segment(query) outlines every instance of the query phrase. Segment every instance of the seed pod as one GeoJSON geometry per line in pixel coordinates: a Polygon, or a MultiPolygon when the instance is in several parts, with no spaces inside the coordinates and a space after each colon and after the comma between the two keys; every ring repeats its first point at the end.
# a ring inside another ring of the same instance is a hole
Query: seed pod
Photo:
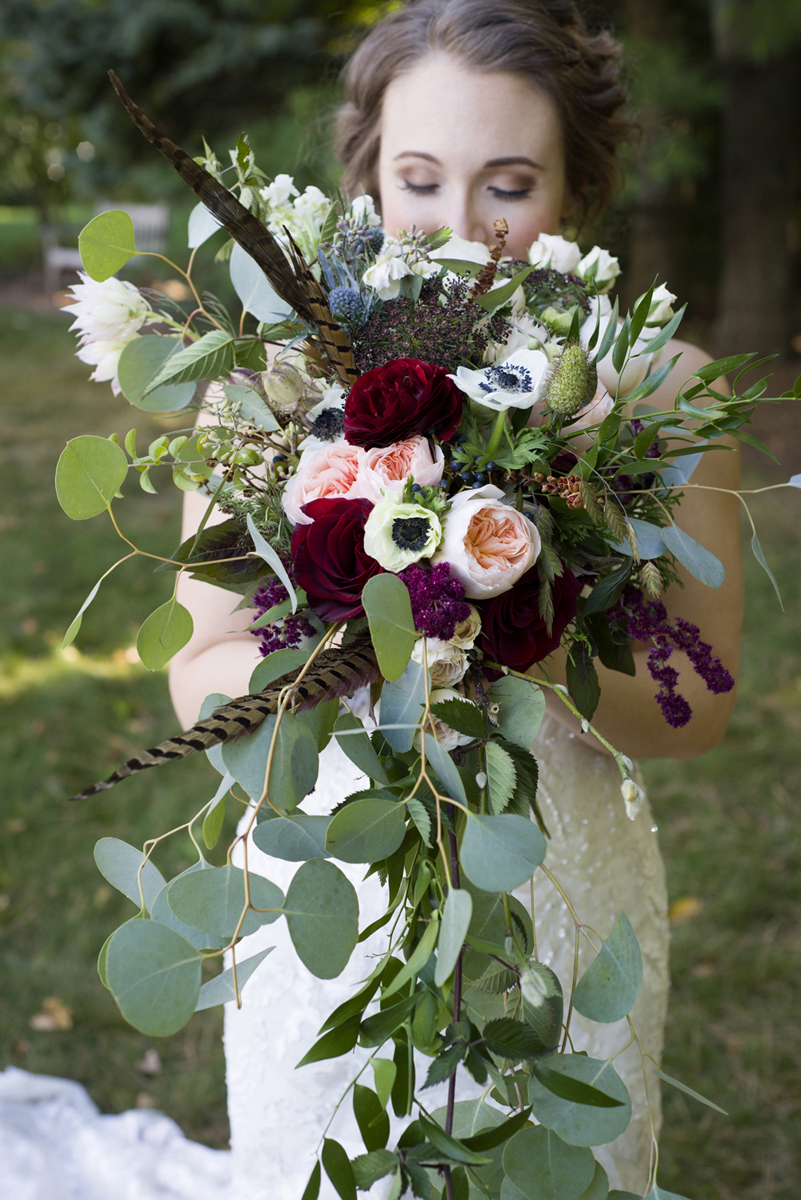
{"type": "Polygon", "coordinates": [[[567,344],[551,367],[545,393],[546,402],[552,411],[562,416],[569,417],[574,415],[591,402],[595,395],[597,387],[597,372],[594,362],[590,361],[586,352],[578,342],[567,344]]]}
{"type": "Polygon", "coordinates": [[[293,407],[302,399],[306,387],[304,379],[300,372],[290,364],[277,364],[262,376],[266,393],[270,401],[278,407],[284,409],[289,409],[293,407]]]}

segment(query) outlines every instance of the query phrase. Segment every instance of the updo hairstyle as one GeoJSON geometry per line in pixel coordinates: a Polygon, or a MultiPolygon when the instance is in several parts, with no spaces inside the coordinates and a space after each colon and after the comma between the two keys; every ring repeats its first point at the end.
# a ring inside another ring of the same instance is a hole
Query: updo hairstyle
{"type": "MultiPolygon", "coordinates": [[[[382,103],[386,89],[397,76],[417,65],[428,54],[442,51],[475,70],[511,72],[525,78],[548,94],[556,106],[563,134],[567,185],[572,195],[582,202],[586,215],[599,213],[610,203],[617,185],[616,149],[634,126],[618,112],[627,97],[619,78],[621,48],[608,31],[591,32],[572,0],[411,0],[406,6],[382,19],[363,40],[343,72],[347,101],[338,112],[335,141],[337,156],[345,167],[343,183],[353,196],[363,190],[379,200],[377,180],[382,103]]],[[[497,114],[499,120],[514,121],[514,114],[497,114]]]]}

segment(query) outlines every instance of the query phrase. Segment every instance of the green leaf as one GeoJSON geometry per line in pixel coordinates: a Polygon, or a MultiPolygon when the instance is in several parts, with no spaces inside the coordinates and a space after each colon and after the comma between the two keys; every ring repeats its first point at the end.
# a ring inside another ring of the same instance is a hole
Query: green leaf
{"type": "Polygon", "coordinates": [[[466,1137],[462,1134],[463,1141],[471,1149],[477,1151],[486,1151],[500,1146],[514,1135],[520,1128],[524,1127],[530,1117],[530,1109],[524,1109],[491,1128],[482,1130],[473,1136],[466,1137]]]}
{"type": "Polygon", "coordinates": [[[526,818],[511,814],[492,816],[468,813],[460,859],[464,872],[476,887],[489,892],[499,892],[512,890],[528,880],[545,857],[546,847],[544,837],[534,823],[526,818]]]}
{"type": "Polygon", "coordinates": [[[609,1193],[609,1183],[607,1174],[601,1164],[596,1161],[595,1166],[595,1172],[592,1180],[586,1191],[581,1194],[579,1200],[607,1200],[609,1193]]]}
{"type": "Polygon", "coordinates": [[[102,579],[95,584],[65,633],[62,643],[62,650],[69,646],[74,640],[80,629],[82,622],[83,614],[98,593],[102,579]]]}
{"type": "Polygon", "coordinates": [[[234,340],[226,330],[214,329],[183,349],[170,356],[145,387],[143,397],[167,384],[176,384],[206,380],[215,380],[218,376],[229,373],[234,364],[234,340]]]}
{"type": "Polygon", "coordinates": [[[512,676],[505,676],[493,683],[487,694],[491,702],[499,704],[500,709],[497,715],[499,731],[505,738],[527,750],[531,748],[545,713],[545,696],[543,690],[532,681],[528,681],[512,676]]]}
{"type": "Polygon", "coordinates": [[[630,341],[629,337],[630,331],[630,317],[627,315],[617,336],[612,354],[612,365],[617,373],[621,374],[625,362],[628,356],[630,341]]]}
{"type": "Polygon", "coordinates": [[[527,1200],[578,1200],[592,1182],[596,1163],[590,1149],[567,1145],[550,1129],[540,1126],[521,1130],[507,1143],[503,1155],[504,1172],[511,1182],[527,1200]]]}
{"type": "MultiPolygon", "coordinates": [[[[228,944],[229,938],[214,936],[192,927],[179,919],[172,911],[169,906],[168,895],[168,888],[164,887],[155,899],[151,912],[151,918],[177,933],[198,950],[212,950],[224,948],[228,944]]],[[[209,864],[200,861],[192,870],[209,869],[209,864]]]]}
{"type": "Polygon", "coordinates": [[[447,1133],[437,1124],[421,1115],[419,1119],[423,1132],[432,1145],[441,1152],[457,1162],[472,1166],[480,1166],[489,1164],[491,1159],[480,1153],[470,1150],[461,1142],[447,1133]]]}
{"type": "Polygon", "coordinates": [[[778,584],[773,573],[768,564],[756,531],[754,528],[752,535],[751,544],[752,551],[757,561],[765,571],[772,584],[782,610],[784,611],[783,603],[778,584]]]}
{"type": "Polygon", "coordinates": [[[633,563],[627,562],[621,567],[600,579],[586,599],[582,611],[584,616],[603,612],[614,605],[621,595],[626,582],[631,573],[633,563]]]}
{"type": "Polygon", "coordinates": [[[663,1080],[669,1084],[725,1116],[729,1116],[727,1112],[716,1104],[688,1086],[680,1081],[668,1075],[659,1068],[655,1067],[656,1074],[663,1080]]]}
{"type": "Polygon", "coordinates": [[[253,839],[258,848],[270,856],[293,862],[306,861],[313,858],[329,858],[325,845],[326,834],[331,818],[327,816],[317,816],[296,811],[285,817],[271,816],[258,824],[253,832],[253,839]]]}
{"type": "Polygon", "coordinates": [[[415,796],[406,801],[406,807],[424,843],[428,846],[432,845],[431,837],[432,829],[432,824],[431,819],[424,805],[415,796]]]}
{"type": "Polygon", "coordinates": [[[342,1146],[333,1139],[325,1138],[323,1143],[322,1160],[325,1171],[342,1200],[356,1200],[356,1186],[352,1168],[346,1152],[342,1146]]]}
{"type": "Polygon", "coordinates": [[[397,1155],[390,1150],[380,1149],[357,1157],[351,1163],[357,1185],[360,1190],[368,1191],[377,1180],[398,1169],[399,1163],[397,1155]]]}
{"type": "MultiPolygon", "coordinates": [[[[177,877],[168,885],[167,900],[170,908],[178,919],[193,927],[215,936],[229,938],[233,936],[245,905],[244,871],[228,863],[220,867],[185,872],[177,877]]],[[[241,936],[250,933],[262,925],[271,924],[280,917],[284,898],[280,888],[261,876],[250,872],[249,877],[250,900],[254,908],[272,911],[247,911],[240,930],[241,936]]]]}
{"type": "Polygon", "coordinates": [[[247,527],[254,544],[257,553],[272,569],[286,590],[290,599],[292,612],[294,614],[297,608],[297,594],[284,565],[276,551],[266,540],[257,528],[250,514],[247,514],[247,527]]]}
{"type": "Polygon", "coordinates": [[[386,1109],[389,1101],[397,1073],[397,1068],[392,1060],[372,1058],[371,1062],[378,1098],[382,1106],[386,1109]]]}
{"type": "Polygon", "coordinates": [[[279,430],[280,426],[269,407],[253,388],[241,385],[224,384],[224,391],[228,400],[239,406],[239,412],[245,420],[267,432],[274,432],[279,430]]]}
{"type": "Polygon", "coordinates": [[[586,644],[575,640],[571,645],[566,665],[566,680],[569,693],[577,709],[587,720],[591,719],[597,707],[600,697],[600,687],[593,659],[586,644]]]}
{"type": "Polygon", "coordinates": [[[361,721],[350,713],[345,713],[337,719],[334,726],[334,736],[346,756],[365,774],[372,780],[384,785],[390,782],[385,770],[367,734],[361,721]]]}
{"type": "Polygon", "coordinates": [[[725,572],[720,560],[675,525],[668,525],[660,528],[660,535],[666,547],[673,553],[676,558],[692,575],[710,588],[719,588],[724,581],[725,572]]]}
{"type": "Polygon", "coordinates": [[[88,519],[108,509],[111,501],[119,490],[127,475],[128,463],[123,450],[112,441],[92,435],[84,435],[68,441],[58,460],[55,477],[56,492],[59,504],[68,517],[74,520],[88,519]]]}
{"type": "Polygon", "coordinates": [[[514,795],[517,782],[517,772],[512,758],[503,747],[496,742],[490,741],[485,745],[486,769],[489,793],[489,804],[492,814],[499,814],[505,809],[514,795]]]}
{"type": "Polygon", "coordinates": [[[437,987],[442,987],[453,972],[463,947],[472,916],[472,898],[469,892],[452,887],[447,895],[443,911],[438,947],[437,963],[434,980],[437,987]]]}
{"type": "Polygon", "coordinates": [[[492,289],[479,298],[475,302],[491,315],[511,299],[518,288],[535,269],[532,265],[521,270],[507,282],[500,287],[492,289]]]}
{"type": "Polygon", "coordinates": [[[363,590],[361,599],[368,621],[371,637],[382,675],[388,681],[398,680],[403,674],[410,660],[412,650],[417,639],[408,589],[401,579],[389,572],[385,572],[369,579],[363,590]]]}
{"type": "Polygon", "coordinates": [[[321,1165],[318,1160],[314,1166],[308,1182],[303,1194],[302,1200],[318,1200],[321,1178],[321,1165]]]}
{"type": "Polygon", "coordinates": [[[249,685],[249,692],[254,693],[262,691],[278,679],[291,673],[295,673],[308,662],[309,655],[307,651],[290,648],[284,648],[273,652],[264,658],[255,668],[250,678],[249,685]]]}
{"type": "Polygon", "coordinates": [[[362,1023],[359,1041],[362,1046],[367,1047],[380,1046],[403,1024],[415,1007],[419,999],[418,995],[413,995],[385,1008],[365,1019],[362,1023]]]}
{"type": "Polygon", "coordinates": [[[235,780],[229,773],[225,773],[205,815],[202,826],[202,834],[206,847],[210,849],[216,845],[223,828],[226,809],[226,797],[235,780]]]}
{"type": "Polygon", "coordinates": [[[466,700],[448,699],[431,705],[431,712],[451,728],[474,739],[481,739],[485,737],[487,732],[483,714],[476,704],[466,700]]]}
{"type": "Polygon", "coordinates": [[[600,952],[579,981],[573,993],[573,1006],[583,1016],[600,1023],[614,1023],[628,1014],[636,1001],[642,982],[643,970],[642,954],[631,924],[625,913],[621,912],[608,938],[604,941],[600,952]]]}
{"type": "Polygon", "coordinates": [[[484,1044],[493,1054],[514,1062],[533,1059],[544,1053],[549,1048],[536,1032],[527,1024],[508,1017],[503,1017],[487,1022],[483,1031],[484,1044]]]}
{"type": "Polygon", "coordinates": [[[426,758],[436,774],[440,782],[448,795],[463,804],[467,804],[467,798],[461,777],[448,751],[444,749],[431,733],[426,733],[424,741],[426,758]]]}
{"type": "MultiPolygon", "coordinates": [[[[319,760],[315,739],[305,722],[291,712],[285,712],[282,717],[273,757],[268,792],[272,804],[285,814],[290,813],[313,788],[317,780],[319,760]]],[[[269,715],[254,733],[225,743],[222,757],[226,768],[254,800],[258,800],[263,792],[268,754],[277,718],[269,715]]]]}
{"type": "Polygon", "coordinates": [[[397,974],[390,985],[383,990],[382,1000],[388,999],[419,974],[426,965],[436,946],[440,923],[436,917],[432,917],[417,945],[406,963],[397,974]]]}
{"type": "Polygon", "coordinates": [[[341,1056],[352,1050],[356,1044],[359,1035],[360,1019],[358,1014],[351,1017],[320,1037],[298,1063],[296,1069],[311,1063],[341,1056]]]}
{"type": "Polygon", "coordinates": [[[326,836],[326,850],[336,858],[346,862],[359,863],[371,863],[389,857],[401,844],[405,835],[405,807],[398,802],[375,798],[354,801],[338,811],[331,819],[326,836]]]}
{"type": "Polygon", "coordinates": [[[582,1055],[558,1055],[551,1058],[548,1065],[534,1064],[534,1076],[529,1083],[529,1101],[538,1123],[552,1129],[566,1142],[573,1145],[594,1146],[608,1143],[618,1137],[627,1128],[631,1115],[631,1100],[624,1084],[609,1062],[595,1060],[582,1055]]]}
{"type": "Polygon", "coordinates": [[[137,636],[136,647],[141,661],[147,669],[153,671],[161,669],[172,657],[188,643],[192,636],[194,627],[192,617],[188,610],[173,597],[150,614],[140,628],[137,636]]]}
{"type": "MultiPolygon", "coordinates": [[[[656,1183],[646,1196],[645,1200],[687,1200],[687,1198],[676,1193],[670,1192],[662,1188],[656,1183]]],[[[610,1193],[611,1197],[617,1193],[610,1193]]]]}
{"type": "Polygon", "coordinates": [[[125,346],[119,360],[117,375],[122,393],[130,403],[143,410],[153,412],[168,412],[182,410],[192,401],[196,388],[193,382],[168,385],[148,391],[150,385],[167,361],[181,350],[183,343],[179,336],[146,335],[135,338],[125,346]]]}
{"type": "Polygon", "coordinates": [[[735,371],[740,371],[745,364],[754,358],[754,353],[729,356],[716,360],[694,372],[693,376],[707,384],[713,383],[721,377],[735,371]]]}
{"type": "Polygon", "coordinates": [[[680,324],[683,318],[687,305],[685,304],[681,308],[674,316],[660,331],[656,336],[648,341],[648,353],[655,353],[664,347],[677,331],[680,324]]]}
{"type": "Polygon", "coordinates": [[[347,964],[358,938],[358,900],[352,884],[335,865],[321,859],[312,859],[301,866],[294,876],[287,893],[284,907],[290,934],[296,953],[316,978],[326,979],[338,976],[347,964]]]}
{"type": "Polygon", "coordinates": [[[421,665],[411,659],[400,679],[384,685],[381,697],[380,729],[391,748],[398,753],[408,752],[412,748],[416,724],[419,722],[425,700],[425,674],[421,665]],[[388,728],[396,725],[409,726],[409,728],[388,728]]]}
{"type": "MultiPolygon", "coordinates": [[[[195,1011],[202,1010],[236,1000],[236,990],[234,986],[233,967],[230,967],[214,978],[202,985],[195,1011]]],[[[237,985],[240,993],[255,970],[275,947],[269,947],[237,964],[237,985]]]]}
{"type": "Polygon", "coordinates": [[[375,1151],[385,1148],[390,1135],[390,1122],[384,1106],[372,1089],[356,1083],[353,1090],[353,1109],[363,1141],[368,1151],[375,1151]]]}
{"type": "Polygon", "coordinates": [[[131,900],[139,908],[143,905],[149,913],[158,894],[166,885],[166,881],[152,862],[148,859],[141,871],[141,894],[139,869],[145,859],[142,851],[117,838],[104,837],[95,844],[94,856],[98,869],[107,881],[131,900]]]}
{"type": "Polygon", "coordinates": [[[79,235],[78,248],[84,268],[91,279],[101,283],[113,275],[138,253],[135,244],[133,221],[127,212],[120,210],[109,210],[98,215],[87,224],[79,235]]]}
{"type": "Polygon", "coordinates": [[[616,337],[618,332],[619,297],[616,297],[614,303],[611,314],[602,339],[595,357],[595,362],[601,362],[609,352],[616,337]]]}
{"type": "Polygon", "coordinates": [[[199,995],[202,957],[199,951],[170,929],[154,921],[133,919],[119,928],[109,943],[106,960],[108,985],[125,1019],[133,1026],[149,1036],[169,1036],[184,1026],[194,1011],[199,995]]]}

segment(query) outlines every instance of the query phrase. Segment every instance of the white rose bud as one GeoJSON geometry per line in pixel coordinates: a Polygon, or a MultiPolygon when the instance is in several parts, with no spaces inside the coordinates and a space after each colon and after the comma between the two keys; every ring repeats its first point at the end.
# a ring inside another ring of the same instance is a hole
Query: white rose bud
{"type": "Polygon", "coordinates": [[[577,243],[569,241],[559,235],[540,234],[538,238],[531,246],[529,250],[529,262],[534,266],[541,268],[549,268],[564,273],[571,273],[575,272],[581,258],[581,252],[577,243]]]}
{"type": "Polygon", "coordinates": [[[386,571],[399,572],[422,557],[431,557],[442,537],[442,527],[436,514],[418,504],[399,502],[396,496],[391,493],[372,509],[365,524],[364,533],[364,548],[366,553],[375,559],[386,571]]]}
{"type": "MultiPolygon", "coordinates": [[[[646,322],[646,327],[657,327],[663,325],[674,316],[673,303],[677,298],[675,294],[671,293],[663,283],[655,288],[652,295],[648,316],[646,322]]],[[[638,298],[634,307],[636,309],[644,298],[645,294],[638,298]]]]}
{"type": "Polygon", "coordinates": [[[595,245],[590,252],[581,259],[577,265],[575,273],[589,283],[592,283],[599,292],[609,291],[620,272],[620,266],[617,258],[612,256],[605,250],[595,245]]]}
{"type": "Polygon", "coordinates": [[[421,638],[415,643],[411,657],[416,662],[423,666],[425,646],[425,659],[430,675],[431,683],[438,687],[448,686],[459,682],[465,675],[468,665],[468,660],[464,651],[451,643],[433,638],[421,638]]]}
{"type": "Polygon", "coordinates": [[[463,650],[472,649],[481,630],[481,618],[475,606],[470,605],[470,615],[464,620],[458,623],[450,640],[451,644],[463,650]]]}

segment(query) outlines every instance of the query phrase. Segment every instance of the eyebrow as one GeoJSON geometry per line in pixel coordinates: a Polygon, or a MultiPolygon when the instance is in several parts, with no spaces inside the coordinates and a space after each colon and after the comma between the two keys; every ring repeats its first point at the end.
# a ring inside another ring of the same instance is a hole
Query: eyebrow
{"type": "MultiPolygon", "coordinates": [[[[506,156],[487,161],[482,169],[486,169],[516,165],[526,165],[540,170],[544,169],[541,164],[525,156],[506,156]]],[[[394,161],[409,157],[418,157],[440,166],[441,162],[434,156],[424,152],[406,151],[395,156],[394,161]]]]}

